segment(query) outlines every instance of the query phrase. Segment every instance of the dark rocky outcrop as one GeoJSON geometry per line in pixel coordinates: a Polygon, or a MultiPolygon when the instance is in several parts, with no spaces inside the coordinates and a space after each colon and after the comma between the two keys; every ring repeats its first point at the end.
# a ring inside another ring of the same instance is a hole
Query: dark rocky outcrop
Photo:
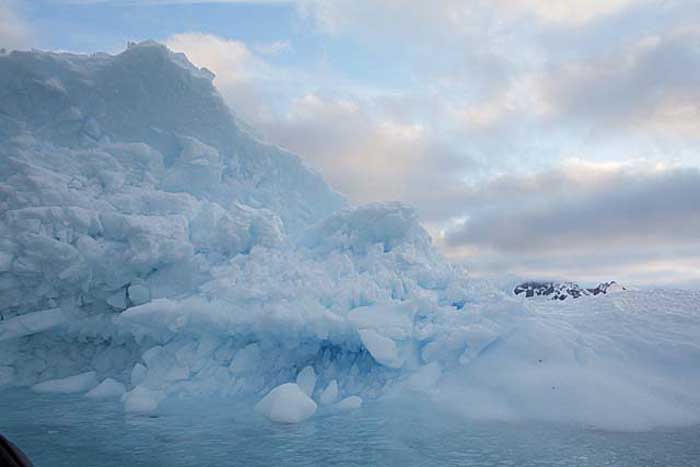
{"type": "Polygon", "coordinates": [[[614,281],[601,283],[597,286],[593,288],[583,288],[572,282],[565,282],[561,283],[536,281],[529,281],[520,284],[515,287],[513,291],[515,295],[523,295],[528,298],[535,297],[546,297],[555,300],[564,300],[568,298],[576,299],[585,296],[592,296],[625,290],[626,289],[614,281]]]}

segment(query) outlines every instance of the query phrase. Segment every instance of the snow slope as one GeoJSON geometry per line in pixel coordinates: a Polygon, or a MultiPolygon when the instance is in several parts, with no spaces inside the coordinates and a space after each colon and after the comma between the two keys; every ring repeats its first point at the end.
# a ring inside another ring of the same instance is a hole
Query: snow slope
{"type": "Polygon", "coordinates": [[[658,426],[699,423],[700,415],[700,292],[675,290],[643,290],[584,297],[577,300],[555,301],[524,300],[525,311],[507,332],[503,332],[463,368],[442,380],[443,391],[438,397],[452,408],[472,416],[510,420],[537,419],[578,423],[606,429],[640,430],[658,426]]]}
{"type": "Polygon", "coordinates": [[[448,263],[434,248],[412,209],[397,203],[350,207],[294,155],[258,141],[240,128],[211,83],[212,75],[156,43],[138,43],[117,56],[16,52],[0,57],[0,386],[31,386],[44,391],[87,392],[96,397],[122,395],[126,411],[154,411],[166,398],[210,395],[249,398],[255,403],[271,391],[277,403],[260,411],[277,420],[296,421],[325,408],[360,407],[363,398],[404,394],[426,394],[459,407],[472,416],[549,418],[551,408],[568,420],[601,421],[615,426],[678,423],[700,420],[698,369],[700,332],[697,294],[681,292],[630,292],[549,308],[467,280],[464,270],[448,263]],[[618,381],[614,388],[639,411],[635,420],[624,410],[614,417],[594,404],[616,398],[592,396],[603,381],[618,381]],[[570,411],[588,393],[592,416],[570,411]],[[541,389],[551,383],[563,397],[557,399],[541,389]],[[281,385],[298,382],[301,393],[281,385]],[[545,377],[534,378],[546,366],[545,377]]]}

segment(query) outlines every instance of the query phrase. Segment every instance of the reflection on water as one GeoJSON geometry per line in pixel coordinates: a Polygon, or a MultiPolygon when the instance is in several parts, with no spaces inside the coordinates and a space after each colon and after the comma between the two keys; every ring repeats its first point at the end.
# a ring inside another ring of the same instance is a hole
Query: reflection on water
{"type": "Polygon", "coordinates": [[[320,413],[305,423],[291,426],[273,424],[232,403],[169,404],[157,417],[125,416],[118,401],[98,402],[75,396],[38,395],[22,390],[0,391],[0,430],[23,449],[38,467],[165,466],[326,466],[330,465],[387,466],[644,466],[687,467],[700,466],[700,427],[633,433],[599,431],[583,427],[543,424],[514,424],[466,420],[437,412],[428,404],[391,402],[371,403],[360,410],[341,413],[320,413]]]}

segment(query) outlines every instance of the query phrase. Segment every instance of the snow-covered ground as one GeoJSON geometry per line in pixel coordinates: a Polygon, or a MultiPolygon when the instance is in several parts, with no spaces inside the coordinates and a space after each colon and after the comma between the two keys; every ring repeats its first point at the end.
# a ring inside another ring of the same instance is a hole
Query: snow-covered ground
{"type": "Polygon", "coordinates": [[[449,263],[435,250],[412,208],[396,203],[351,207],[296,156],[257,140],[240,128],[211,83],[212,75],[157,44],[146,41],[116,56],[15,52],[0,57],[0,314],[0,387],[29,386],[41,392],[85,392],[91,397],[119,397],[127,411],[151,412],[171,398],[219,396],[251,400],[265,416],[281,421],[300,421],[313,415],[318,405],[346,409],[361,407],[363,399],[420,393],[475,418],[560,420],[629,429],[700,422],[700,293],[678,291],[631,291],[558,303],[522,300],[485,283],[469,280],[465,271],[449,263]]]}

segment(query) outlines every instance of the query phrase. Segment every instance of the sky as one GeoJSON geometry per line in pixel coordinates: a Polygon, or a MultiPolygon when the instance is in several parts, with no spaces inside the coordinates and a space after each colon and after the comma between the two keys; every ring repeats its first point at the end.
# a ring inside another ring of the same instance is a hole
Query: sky
{"type": "Polygon", "coordinates": [[[119,53],[129,41],[155,39],[187,54],[192,62],[216,72],[215,84],[237,116],[263,139],[293,150],[355,204],[397,199],[415,207],[438,248],[454,261],[465,264],[474,276],[509,274],[535,279],[575,280],[587,284],[613,279],[631,286],[670,286],[700,288],[700,41],[700,2],[693,0],[470,0],[264,0],[260,1],[132,0],[0,0],[0,47],[119,53]]]}

